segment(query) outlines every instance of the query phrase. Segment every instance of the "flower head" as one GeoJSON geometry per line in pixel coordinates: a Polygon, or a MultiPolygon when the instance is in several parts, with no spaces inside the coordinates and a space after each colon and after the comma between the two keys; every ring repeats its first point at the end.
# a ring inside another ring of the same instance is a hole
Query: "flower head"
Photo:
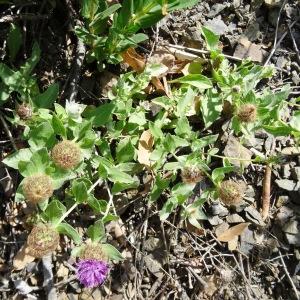
{"type": "Polygon", "coordinates": [[[54,251],[55,251],[59,244],[59,234],[55,229],[48,225],[44,224],[38,224],[33,228],[31,232],[28,236],[27,242],[28,248],[28,252],[31,256],[35,257],[40,258],[54,251]]]}
{"type": "Polygon", "coordinates": [[[78,165],[81,160],[81,152],[80,148],[75,142],[67,140],[63,140],[54,146],[51,152],[51,156],[55,164],[65,170],[70,169],[78,165]]]}
{"type": "Polygon", "coordinates": [[[17,106],[16,111],[21,120],[27,120],[31,118],[32,116],[32,109],[29,104],[23,103],[22,104],[17,106]]]}
{"type": "Polygon", "coordinates": [[[101,244],[95,243],[87,243],[83,248],[83,249],[80,254],[80,259],[85,260],[95,260],[102,261],[107,259],[107,258],[102,249],[101,244]]]}
{"type": "Polygon", "coordinates": [[[86,106],[86,105],[81,104],[74,101],[68,101],[67,99],[65,108],[67,113],[71,118],[80,122],[81,122],[82,118],[81,119],[81,114],[84,110],[86,106]]]}
{"type": "Polygon", "coordinates": [[[199,168],[195,166],[190,166],[192,167],[187,167],[183,169],[181,173],[182,181],[185,183],[191,184],[193,183],[197,183],[204,179],[205,175],[205,173],[199,168]]]}
{"type": "Polygon", "coordinates": [[[245,186],[236,182],[232,180],[226,180],[221,183],[221,184],[218,191],[219,192],[219,196],[223,203],[228,206],[237,204],[242,200],[245,186]]]}
{"type": "Polygon", "coordinates": [[[251,104],[247,103],[249,104],[244,104],[239,107],[237,112],[237,116],[238,118],[241,122],[250,123],[255,121],[256,119],[257,113],[257,109],[255,105],[253,104],[251,104]]]}
{"type": "Polygon", "coordinates": [[[102,285],[106,278],[108,274],[109,268],[108,264],[106,262],[92,259],[87,259],[89,260],[80,260],[77,264],[77,268],[76,273],[79,280],[84,286],[90,288],[95,287],[99,285],[102,285]]]}
{"type": "Polygon", "coordinates": [[[42,174],[37,174],[25,178],[22,189],[25,197],[28,201],[35,203],[42,201],[51,197],[53,193],[53,186],[52,179],[48,175],[42,174]]]}

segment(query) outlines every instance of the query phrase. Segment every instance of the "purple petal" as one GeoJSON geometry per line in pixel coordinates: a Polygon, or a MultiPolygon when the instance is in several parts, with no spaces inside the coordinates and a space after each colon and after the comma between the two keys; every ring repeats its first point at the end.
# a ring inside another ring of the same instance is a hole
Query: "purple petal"
{"type": "Polygon", "coordinates": [[[77,276],[79,280],[85,287],[89,287],[89,288],[98,286],[99,285],[103,284],[107,276],[109,270],[109,266],[106,262],[97,260],[91,260],[93,259],[89,260],[80,260],[77,264],[77,271],[76,269],[77,276]]]}

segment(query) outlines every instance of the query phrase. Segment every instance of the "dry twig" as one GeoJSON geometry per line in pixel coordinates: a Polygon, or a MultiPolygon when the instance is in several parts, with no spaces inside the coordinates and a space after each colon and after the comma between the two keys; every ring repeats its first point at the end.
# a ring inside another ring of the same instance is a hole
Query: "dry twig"
{"type": "Polygon", "coordinates": [[[270,164],[267,164],[265,170],[265,172],[263,182],[262,201],[262,211],[261,213],[263,220],[266,220],[269,214],[270,205],[270,201],[271,183],[271,175],[272,171],[271,166],[270,164]]]}

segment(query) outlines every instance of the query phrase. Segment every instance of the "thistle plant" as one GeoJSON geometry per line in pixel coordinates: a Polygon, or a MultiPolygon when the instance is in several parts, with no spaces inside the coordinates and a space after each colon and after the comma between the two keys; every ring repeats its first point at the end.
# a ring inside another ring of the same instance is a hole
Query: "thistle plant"
{"type": "Polygon", "coordinates": [[[231,180],[226,180],[222,182],[221,183],[218,188],[218,193],[221,200],[225,205],[229,206],[238,205],[241,201],[243,197],[244,191],[243,186],[235,181],[231,180]]]}

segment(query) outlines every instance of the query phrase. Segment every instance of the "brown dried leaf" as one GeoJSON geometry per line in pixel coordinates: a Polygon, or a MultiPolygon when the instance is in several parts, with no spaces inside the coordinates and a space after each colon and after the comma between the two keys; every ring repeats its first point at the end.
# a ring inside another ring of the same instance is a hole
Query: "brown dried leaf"
{"type": "Polygon", "coordinates": [[[13,266],[15,270],[21,270],[25,268],[27,264],[35,260],[34,259],[36,258],[28,254],[28,250],[27,243],[25,243],[21,249],[20,249],[16,255],[13,260],[13,266]]]}
{"type": "Polygon", "coordinates": [[[138,148],[138,162],[145,165],[149,167],[151,166],[150,157],[152,150],[153,145],[154,143],[154,139],[150,131],[151,130],[148,130],[143,132],[140,138],[138,148]]]}
{"type": "Polygon", "coordinates": [[[142,72],[144,70],[145,66],[145,58],[140,55],[136,52],[134,48],[128,48],[126,51],[121,54],[124,62],[128,64],[132,69],[138,72],[142,72]]]}
{"type": "Polygon", "coordinates": [[[236,237],[242,234],[245,229],[247,228],[250,223],[241,223],[239,224],[234,226],[228,229],[222,233],[218,236],[217,235],[217,239],[221,242],[228,242],[232,240],[236,237]]]}
{"type": "Polygon", "coordinates": [[[228,241],[228,250],[233,251],[237,249],[238,243],[238,236],[235,236],[232,240],[228,241]]]}

